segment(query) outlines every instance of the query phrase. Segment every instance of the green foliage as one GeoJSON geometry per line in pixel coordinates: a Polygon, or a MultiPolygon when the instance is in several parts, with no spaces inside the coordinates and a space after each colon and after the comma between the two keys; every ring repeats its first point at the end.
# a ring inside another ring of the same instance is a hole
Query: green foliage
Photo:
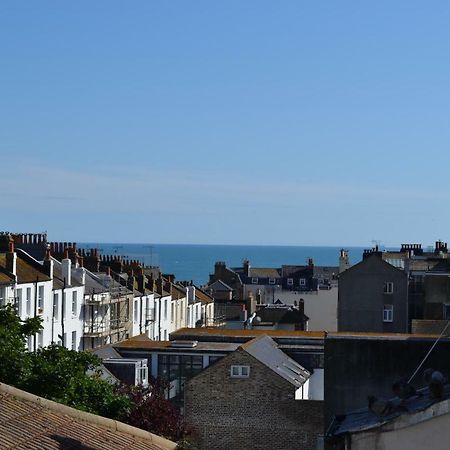
{"type": "Polygon", "coordinates": [[[127,396],[115,393],[114,387],[106,381],[101,379],[98,370],[101,360],[94,355],[86,352],[78,352],[54,345],[40,349],[34,354],[30,355],[31,365],[31,372],[24,384],[24,389],[37,395],[45,397],[72,407],[111,418],[120,419],[128,414],[132,405],[127,396]]]}
{"type": "Polygon", "coordinates": [[[40,318],[31,318],[24,321],[21,321],[12,305],[0,306],[0,381],[6,383],[20,386],[22,381],[27,377],[30,371],[29,360],[29,355],[25,349],[25,343],[28,336],[37,333],[42,327],[40,318]]]}
{"type": "Polygon", "coordinates": [[[128,415],[132,407],[132,403],[128,396],[116,392],[115,386],[100,378],[98,369],[101,362],[95,355],[84,352],[78,352],[54,345],[39,350],[35,353],[26,352],[25,344],[28,336],[33,335],[42,329],[40,318],[33,318],[21,321],[12,305],[0,307],[0,382],[10,384],[42,397],[56,401],[78,409],[116,419],[120,419],[128,415]]]}

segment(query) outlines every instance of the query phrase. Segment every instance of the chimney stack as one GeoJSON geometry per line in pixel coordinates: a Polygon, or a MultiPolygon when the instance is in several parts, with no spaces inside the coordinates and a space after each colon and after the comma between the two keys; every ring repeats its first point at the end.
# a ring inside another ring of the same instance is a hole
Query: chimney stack
{"type": "Polygon", "coordinates": [[[64,253],[64,258],[61,263],[62,273],[62,275],[65,280],[67,286],[71,286],[71,269],[72,261],[69,259],[68,254],[68,250],[66,249],[64,253]]]}
{"type": "Polygon", "coordinates": [[[7,253],[6,254],[6,270],[7,270],[15,276],[17,277],[17,255],[14,248],[14,241],[10,241],[9,244],[9,248],[7,253]]]}
{"type": "Polygon", "coordinates": [[[54,264],[54,262],[51,257],[51,251],[49,247],[47,247],[45,258],[43,264],[47,274],[52,280],[53,278],[54,264]]]}

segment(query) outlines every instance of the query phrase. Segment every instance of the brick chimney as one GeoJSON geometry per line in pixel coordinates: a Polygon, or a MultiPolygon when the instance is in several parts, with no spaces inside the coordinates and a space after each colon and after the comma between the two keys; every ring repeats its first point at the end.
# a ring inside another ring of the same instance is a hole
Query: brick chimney
{"type": "Polygon", "coordinates": [[[46,272],[48,276],[52,279],[53,279],[54,264],[54,262],[51,257],[51,252],[49,246],[46,251],[45,259],[44,260],[43,264],[46,272]]]}
{"type": "Polygon", "coordinates": [[[6,270],[13,274],[15,276],[17,276],[17,255],[14,248],[14,241],[11,240],[9,243],[9,248],[7,253],[6,254],[6,270]]]}

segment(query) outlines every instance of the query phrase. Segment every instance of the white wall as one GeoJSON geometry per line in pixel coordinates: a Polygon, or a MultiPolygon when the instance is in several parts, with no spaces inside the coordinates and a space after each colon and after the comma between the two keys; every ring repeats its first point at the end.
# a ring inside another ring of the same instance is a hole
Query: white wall
{"type": "Polygon", "coordinates": [[[310,293],[285,291],[281,291],[277,293],[276,299],[280,299],[284,304],[294,304],[294,301],[300,302],[299,301],[301,297],[304,301],[304,312],[309,318],[308,327],[308,331],[323,331],[325,330],[329,332],[337,331],[337,313],[338,287],[334,287],[329,290],[320,290],[315,293],[310,293]]]}
{"type": "Polygon", "coordinates": [[[442,413],[441,409],[448,410],[449,399],[434,405],[426,410],[412,415],[404,415],[394,422],[376,430],[363,433],[356,433],[351,436],[351,450],[364,450],[368,449],[379,450],[395,449],[421,450],[425,449],[442,450],[446,450],[449,448],[450,436],[450,412],[442,413]],[[412,424],[412,422],[418,418],[422,418],[418,423],[412,424]]]}

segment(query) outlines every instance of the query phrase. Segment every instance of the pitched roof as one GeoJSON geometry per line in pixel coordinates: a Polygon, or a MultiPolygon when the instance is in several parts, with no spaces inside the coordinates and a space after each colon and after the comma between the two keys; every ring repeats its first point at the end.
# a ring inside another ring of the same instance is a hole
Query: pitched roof
{"type": "Polygon", "coordinates": [[[14,284],[15,280],[14,276],[8,272],[2,267],[0,265],[0,285],[8,284],[6,285],[14,284]]]}
{"type": "Polygon", "coordinates": [[[200,288],[196,287],[195,291],[195,295],[198,300],[202,303],[208,304],[214,302],[214,299],[200,288]]]}
{"type": "Polygon", "coordinates": [[[229,285],[225,283],[221,280],[218,280],[212,283],[207,286],[207,289],[211,289],[215,291],[233,291],[233,290],[229,285]]]}
{"type": "MultiPolygon", "coordinates": [[[[34,283],[38,278],[40,282],[50,280],[49,276],[46,274],[43,267],[39,267],[39,263],[34,263],[25,260],[21,251],[19,250],[17,253],[16,271],[17,279],[17,283],[21,284],[24,283],[34,283]]],[[[0,267],[6,268],[6,253],[2,253],[0,256],[0,267]]]]}
{"type": "Polygon", "coordinates": [[[74,409],[20,390],[5,384],[0,383],[0,432],[2,449],[25,448],[36,448],[55,449],[68,448],[76,450],[80,450],[88,448],[94,450],[127,449],[132,448],[138,450],[173,450],[177,444],[153,434],[117,421],[74,409]]]}
{"type": "Polygon", "coordinates": [[[266,335],[262,335],[241,345],[242,349],[293,385],[300,388],[310,377],[311,373],[280,350],[273,339],[266,335]]]}

